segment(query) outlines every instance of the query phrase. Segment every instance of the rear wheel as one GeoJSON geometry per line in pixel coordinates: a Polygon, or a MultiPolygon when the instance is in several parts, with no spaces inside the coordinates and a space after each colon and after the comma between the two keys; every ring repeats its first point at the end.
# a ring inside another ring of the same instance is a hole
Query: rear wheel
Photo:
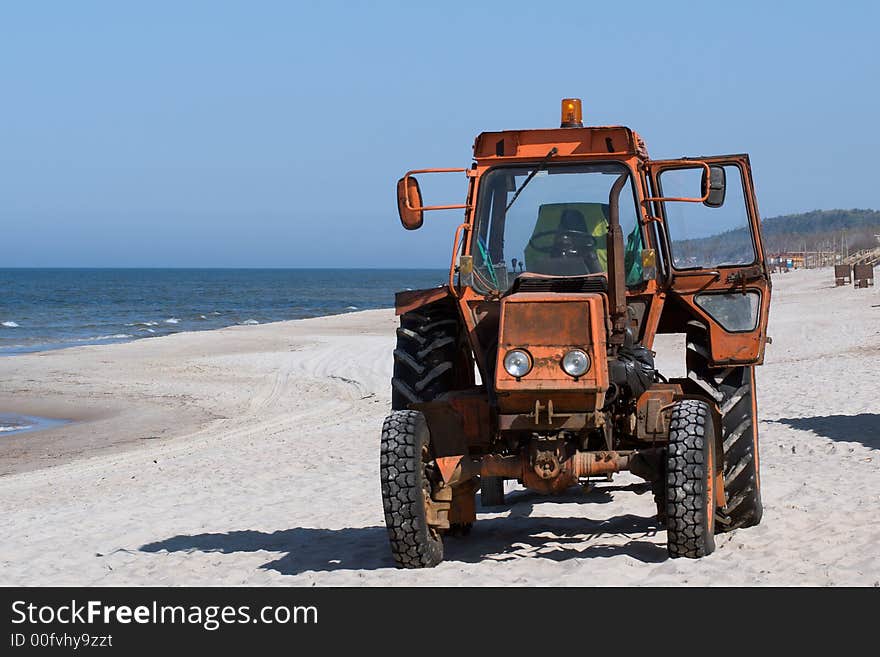
{"type": "Polygon", "coordinates": [[[726,504],[720,511],[718,518],[718,531],[729,531],[737,528],[754,526],[760,523],[763,513],[760,484],[756,397],[754,367],[712,368],[708,366],[710,353],[706,326],[697,322],[690,322],[687,349],[688,377],[710,395],[716,402],[721,412],[723,469],[726,504]]]}
{"type": "Polygon", "coordinates": [[[410,404],[429,401],[444,393],[472,385],[473,381],[473,366],[455,304],[447,300],[442,300],[400,315],[400,326],[397,330],[397,343],[394,352],[394,366],[392,382],[392,409],[408,409],[410,404]]]}
{"type": "Polygon", "coordinates": [[[670,418],[669,442],[667,448],[665,479],[667,546],[670,557],[700,558],[712,553],[715,549],[714,534],[715,529],[714,468],[714,425],[709,405],[699,400],[685,400],[676,403],[672,408],[670,418]]]}
{"type": "Polygon", "coordinates": [[[383,424],[380,461],[381,486],[385,519],[393,557],[399,568],[422,568],[435,566],[443,560],[443,544],[439,530],[428,524],[428,508],[431,503],[431,485],[429,469],[431,460],[429,431],[423,414],[417,411],[393,410],[383,424]]]}

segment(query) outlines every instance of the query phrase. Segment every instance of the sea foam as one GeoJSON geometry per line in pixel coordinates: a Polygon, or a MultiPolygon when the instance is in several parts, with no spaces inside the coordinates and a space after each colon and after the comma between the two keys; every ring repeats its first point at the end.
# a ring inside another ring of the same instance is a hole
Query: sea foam
{"type": "Polygon", "coordinates": [[[0,425],[0,433],[16,431],[20,431],[32,428],[32,425],[14,425],[10,426],[4,425],[0,425]]]}
{"type": "Polygon", "coordinates": [[[0,323],[3,327],[12,328],[17,328],[21,325],[13,321],[5,321],[1,323],[0,323]]]}

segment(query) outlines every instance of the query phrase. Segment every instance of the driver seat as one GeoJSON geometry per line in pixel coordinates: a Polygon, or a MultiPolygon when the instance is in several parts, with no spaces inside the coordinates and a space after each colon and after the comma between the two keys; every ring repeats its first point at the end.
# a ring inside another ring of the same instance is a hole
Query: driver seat
{"type": "Polygon", "coordinates": [[[602,268],[607,273],[607,238],[609,205],[600,203],[553,203],[540,205],[536,223],[530,240],[525,249],[524,256],[526,271],[535,273],[560,276],[571,275],[583,275],[589,273],[582,259],[552,257],[549,253],[543,253],[534,247],[550,249],[553,244],[555,234],[560,225],[563,213],[567,210],[577,210],[584,218],[583,230],[594,238],[597,257],[602,268]],[[534,239],[543,232],[541,237],[534,239]]]}

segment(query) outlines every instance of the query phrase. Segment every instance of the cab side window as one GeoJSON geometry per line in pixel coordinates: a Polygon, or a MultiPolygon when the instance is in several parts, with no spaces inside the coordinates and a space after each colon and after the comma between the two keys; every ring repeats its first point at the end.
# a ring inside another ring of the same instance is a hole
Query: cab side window
{"type": "MultiPolygon", "coordinates": [[[[735,165],[725,165],[726,181],[726,192],[724,202],[719,208],[709,207],[701,203],[668,201],[664,203],[673,264],[676,269],[703,268],[754,264],[756,257],[750,226],[741,170],[735,165]]],[[[694,197],[696,190],[701,190],[702,167],[665,169],[658,176],[663,197],[694,197]]]]}

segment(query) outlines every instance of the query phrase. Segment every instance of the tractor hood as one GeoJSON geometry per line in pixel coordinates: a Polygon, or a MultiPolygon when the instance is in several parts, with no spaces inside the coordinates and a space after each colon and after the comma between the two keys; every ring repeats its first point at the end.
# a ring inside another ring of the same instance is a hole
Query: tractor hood
{"type": "Polygon", "coordinates": [[[556,409],[581,412],[591,412],[601,408],[608,385],[605,319],[607,315],[605,294],[596,293],[545,293],[523,292],[509,295],[501,300],[498,348],[494,384],[500,411],[505,412],[525,412],[535,407],[536,401],[544,404],[552,400],[556,409]]]}

